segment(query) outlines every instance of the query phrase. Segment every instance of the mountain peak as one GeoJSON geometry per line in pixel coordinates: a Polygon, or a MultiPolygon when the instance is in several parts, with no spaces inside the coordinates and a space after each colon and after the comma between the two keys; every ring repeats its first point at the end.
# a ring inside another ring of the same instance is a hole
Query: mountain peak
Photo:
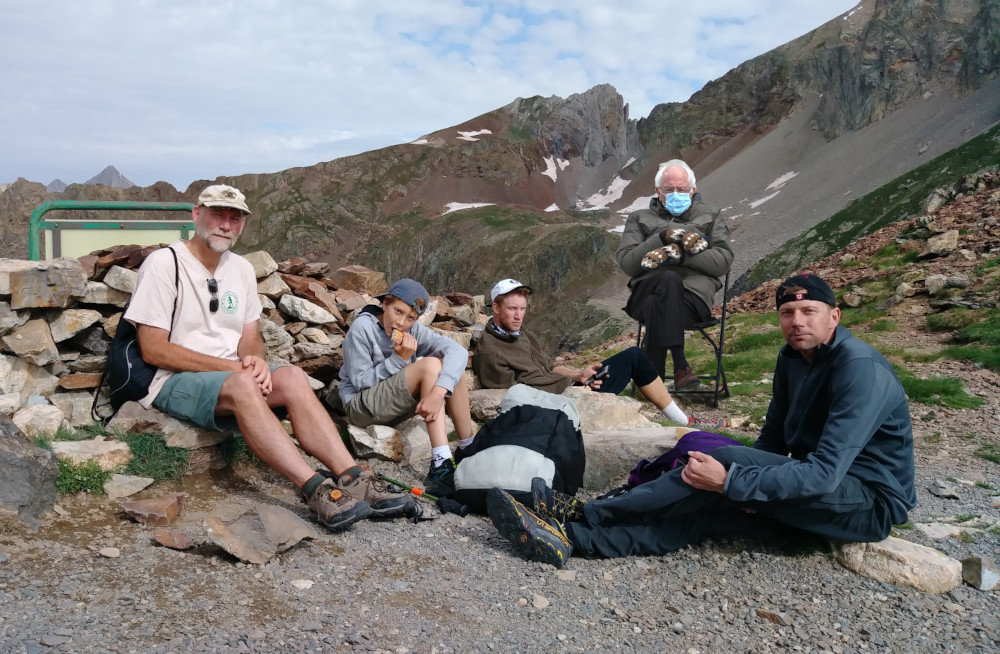
{"type": "Polygon", "coordinates": [[[101,184],[107,186],[115,188],[130,188],[136,185],[126,178],[113,166],[109,165],[98,175],[84,182],[84,184],[91,185],[101,184]]]}

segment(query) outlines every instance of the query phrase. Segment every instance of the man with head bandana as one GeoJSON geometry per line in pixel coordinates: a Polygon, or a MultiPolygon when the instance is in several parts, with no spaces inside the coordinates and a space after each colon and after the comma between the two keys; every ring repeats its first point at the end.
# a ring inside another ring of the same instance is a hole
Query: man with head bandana
{"type": "Polygon", "coordinates": [[[667,352],[673,359],[674,390],[688,390],[698,385],[698,377],[691,369],[684,354],[684,327],[710,319],[714,297],[730,267],[734,258],[728,227],[719,209],[703,204],[697,192],[694,172],[684,161],[674,159],[660,165],[654,178],[656,193],[648,208],[633,212],[628,218],[616,256],[618,263],[630,278],[629,286],[631,294],[625,311],[646,326],[643,348],[661,377],[665,377],[667,352]]]}

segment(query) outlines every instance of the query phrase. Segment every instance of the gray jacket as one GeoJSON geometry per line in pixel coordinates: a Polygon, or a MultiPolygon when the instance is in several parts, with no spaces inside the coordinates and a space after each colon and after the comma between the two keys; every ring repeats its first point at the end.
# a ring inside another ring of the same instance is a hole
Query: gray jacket
{"type": "Polygon", "coordinates": [[[381,310],[374,306],[365,308],[354,320],[342,345],[344,362],[340,372],[341,385],[339,395],[345,407],[359,391],[370,387],[401,371],[419,357],[436,356],[442,359],[442,369],[436,384],[446,389],[450,395],[456,383],[462,378],[468,362],[468,351],[454,341],[433,331],[419,323],[414,323],[408,332],[416,338],[418,344],[414,357],[405,361],[395,353],[390,337],[386,334],[375,312],[381,310]]]}
{"type": "Polygon", "coordinates": [[[852,336],[849,330],[838,325],[831,343],[818,346],[813,364],[787,345],[780,350],[774,375],[772,399],[755,448],[792,457],[787,464],[776,466],[731,465],[725,484],[725,495],[736,501],[780,501],[817,498],[836,490],[846,475],[853,475],[887,503],[894,525],[907,521],[907,511],[915,505],[913,436],[907,397],[890,363],[870,345],[852,336]]]}
{"type": "Polygon", "coordinates": [[[696,199],[687,211],[676,217],[670,214],[655,197],[650,204],[650,208],[638,210],[629,215],[620,244],[616,253],[616,259],[622,269],[631,279],[628,286],[632,289],[638,280],[656,273],[641,267],[641,260],[645,254],[664,245],[659,236],[662,230],[669,228],[681,228],[704,236],[710,245],[707,249],[694,255],[686,254],[684,261],[670,268],[682,277],[685,288],[700,297],[710,309],[714,304],[714,298],[731,266],[734,256],[727,223],[720,215],[720,210],[706,205],[696,199]]]}

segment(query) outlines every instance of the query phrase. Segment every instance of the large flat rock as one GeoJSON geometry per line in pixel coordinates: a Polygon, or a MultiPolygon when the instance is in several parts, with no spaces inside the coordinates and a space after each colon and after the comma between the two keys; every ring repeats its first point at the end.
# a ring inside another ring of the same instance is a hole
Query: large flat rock
{"type": "Polygon", "coordinates": [[[586,460],[586,464],[583,486],[586,490],[603,491],[625,483],[629,473],[640,459],[652,459],[669,450],[688,429],[680,427],[648,427],[640,429],[590,432],[583,432],[586,460]]]}

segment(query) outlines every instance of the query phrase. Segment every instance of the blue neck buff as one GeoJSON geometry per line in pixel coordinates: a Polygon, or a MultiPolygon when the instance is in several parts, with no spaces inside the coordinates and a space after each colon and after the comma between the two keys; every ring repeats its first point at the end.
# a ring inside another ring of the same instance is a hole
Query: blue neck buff
{"type": "Polygon", "coordinates": [[[663,203],[664,208],[674,216],[678,216],[684,213],[692,205],[691,194],[684,194],[673,192],[665,196],[663,203]]]}

